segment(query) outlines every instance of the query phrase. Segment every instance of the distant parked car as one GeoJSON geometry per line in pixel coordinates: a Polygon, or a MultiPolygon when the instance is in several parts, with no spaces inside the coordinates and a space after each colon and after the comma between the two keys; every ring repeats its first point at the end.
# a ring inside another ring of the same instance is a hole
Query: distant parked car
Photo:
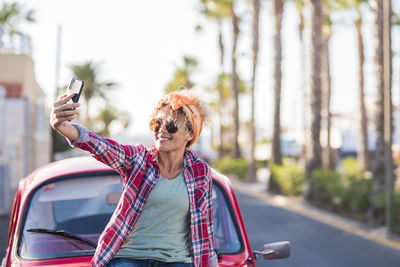
{"type": "MultiPolygon", "coordinates": [[[[115,171],[89,157],[78,157],[51,163],[37,170],[20,182],[13,205],[9,228],[8,246],[5,257],[2,261],[1,267],[22,266],[89,266],[99,237],[110,218],[120,197],[121,187],[119,176],[115,171]]],[[[254,260],[256,255],[262,255],[267,259],[288,257],[290,253],[290,247],[289,242],[282,242],[264,245],[263,251],[252,252],[239,209],[230,181],[227,177],[213,171],[213,185],[215,248],[219,257],[220,266],[255,266],[254,260]]]]}

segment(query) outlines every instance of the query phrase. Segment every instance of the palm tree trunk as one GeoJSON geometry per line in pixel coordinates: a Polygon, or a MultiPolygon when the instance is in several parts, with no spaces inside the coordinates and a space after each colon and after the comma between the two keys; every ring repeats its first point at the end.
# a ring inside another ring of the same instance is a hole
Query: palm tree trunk
{"type": "Polygon", "coordinates": [[[218,24],[218,43],[220,55],[220,73],[218,85],[219,97],[219,102],[218,109],[220,120],[219,130],[220,132],[219,153],[219,158],[222,158],[224,155],[224,136],[223,115],[222,108],[224,105],[223,88],[224,66],[224,50],[225,52],[224,46],[221,21],[218,24]]]}
{"type": "Polygon", "coordinates": [[[327,151],[327,157],[328,169],[330,170],[334,170],[335,168],[335,164],[331,142],[331,128],[332,124],[331,101],[331,82],[330,67],[329,54],[329,50],[328,53],[327,73],[328,77],[328,85],[326,94],[327,100],[327,151]]]}
{"type": "Polygon", "coordinates": [[[391,143],[392,145],[392,113],[391,90],[391,57],[392,57],[390,32],[391,26],[390,20],[391,16],[391,12],[390,1],[384,3],[383,1],[373,0],[370,5],[374,15],[374,32],[375,54],[375,69],[377,85],[377,95],[375,120],[376,132],[376,143],[374,157],[372,185],[370,196],[370,206],[366,217],[371,221],[375,221],[376,223],[383,224],[385,220],[384,208],[376,207],[375,203],[375,199],[378,194],[384,194],[386,185],[386,224],[390,227],[391,223],[390,216],[393,188],[392,179],[393,175],[392,154],[391,143]],[[387,4],[386,8],[387,13],[384,17],[384,5],[387,4]]]}
{"type": "Polygon", "coordinates": [[[221,82],[222,84],[222,79],[220,76],[219,87],[219,98],[218,109],[218,113],[220,120],[219,130],[220,134],[219,133],[220,138],[219,145],[219,158],[222,158],[224,155],[224,133],[223,116],[224,118],[223,110],[224,102],[222,94],[222,88],[221,82]]]}
{"type": "Polygon", "coordinates": [[[273,128],[272,147],[270,164],[282,164],[281,154],[280,139],[281,135],[280,130],[280,114],[281,94],[282,72],[281,68],[282,58],[282,54],[281,31],[282,27],[283,7],[283,0],[273,0],[273,12],[275,21],[274,34],[274,107],[273,128]]]}
{"type": "Polygon", "coordinates": [[[310,64],[310,75],[311,79],[310,81],[311,97],[310,101],[311,107],[311,127],[310,158],[307,163],[306,170],[306,176],[307,180],[305,194],[306,198],[309,198],[310,187],[312,186],[311,181],[311,175],[314,170],[321,168],[321,146],[320,142],[321,120],[321,79],[320,75],[321,63],[321,50],[322,42],[321,38],[322,34],[322,15],[321,0],[310,0],[311,18],[311,34],[310,57],[311,57],[310,64]]]}
{"type": "Polygon", "coordinates": [[[370,5],[374,16],[374,33],[375,55],[375,66],[376,80],[377,84],[376,107],[375,119],[376,143],[375,151],[373,161],[373,170],[372,186],[370,194],[370,206],[366,217],[371,221],[374,221],[378,223],[383,223],[384,217],[383,211],[378,209],[375,205],[375,199],[378,193],[384,193],[385,177],[385,151],[384,128],[384,82],[384,51],[383,30],[384,32],[383,23],[383,2],[379,0],[373,0],[370,5]]]}
{"type": "Polygon", "coordinates": [[[234,9],[234,0],[231,6],[231,15],[233,30],[233,39],[232,46],[233,44],[232,53],[232,86],[234,102],[233,111],[234,133],[234,143],[233,158],[239,158],[241,154],[240,152],[239,141],[238,142],[239,136],[239,97],[238,80],[236,66],[237,68],[237,44],[239,33],[239,21],[234,9]]]}
{"type": "Polygon", "coordinates": [[[3,48],[3,39],[4,31],[2,27],[0,25],[0,48],[3,48]]]}
{"type": "Polygon", "coordinates": [[[323,118],[325,120],[326,132],[326,138],[325,157],[323,157],[323,168],[327,170],[333,170],[333,164],[331,144],[331,114],[330,110],[331,94],[331,81],[330,68],[329,45],[330,39],[331,37],[330,26],[326,26],[327,28],[326,32],[322,35],[323,41],[323,47],[321,80],[322,96],[323,94],[322,100],[324,104],[322,108],[323,118]]]}
{"type": "Polygon", "coordinates": [[[307,153],[307,142],[306,144],[307,136],[307,110],[307,105],[308,99],[307,94],[306,77],[306,56],[305,43],[303,39],[304,30],[305,24],[303,10],[303,5],[296,5],[299,13],[300,21],[298,27],[299,38],[301,45],[301,60],[300,64],[301,68],[301,88],[303,95],[303,100],[302,121],[303,139],[303,143],[302,152],[300,160],[300,165],[305,168],[307,153]]]}
{"type": "Polygon", "coordinates": [[[365,102],[364,83],[364,64],[365,60],[364,55],[364,45],[362,35],[361,27],[362,23],[361,18],[361,13],[359,14],[360,18],[355,22],[355,26],[357,33],[358,49],[359,63],[358,76],[359,96],[360,130],[360,144],[358,154],[358,158],[360,166],[363,171],[367,171],[370,170],[370,160],[368,146],[368,122],[365,102]]]}
{"type": "Polygon", "coordinates": [[[253,36],[253,50],[252,75],[250,92],[251,94],[251,113],[250,132],[251,130],[250,137],[251,137],[250,154],[249,179],[252,183],[256,181],[256,171],[255,152],[256,136],[255,113],[255,85],[257,64],[259,45],[259,22],[260,4],[260,0],[252,0],[253,14],[253,25],[252,23],[253,29],[252,28],[253,36]]]}

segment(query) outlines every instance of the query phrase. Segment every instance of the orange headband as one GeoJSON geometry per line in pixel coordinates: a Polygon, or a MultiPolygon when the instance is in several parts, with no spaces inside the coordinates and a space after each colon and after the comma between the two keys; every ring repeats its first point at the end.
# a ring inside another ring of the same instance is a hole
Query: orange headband
{"type": "Polygon", "coordinates": [[[199,107],[196,104],[196,100],[180,94],[176,93],[171,93],[166,97],[168,102],[171,106],[174,111],[182,107],[182,108],[193,127],[193,139],[189,142],[189,146],[193,144],[200,134],[202,130],[203,123],[203,119],[201,115],[199,107]]]}

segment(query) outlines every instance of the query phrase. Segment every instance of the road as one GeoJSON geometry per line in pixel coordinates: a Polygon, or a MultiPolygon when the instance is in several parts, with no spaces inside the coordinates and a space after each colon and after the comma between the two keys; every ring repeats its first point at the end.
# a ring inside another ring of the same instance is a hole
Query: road
{"type": "Polygon", "coordinates": [[[263,243],[287,240],[291,242],[292,253],[290,259],[274,260],[266,260],[258,259],[256,262],[257,267],[359,267],[393,267],[400,267],[400,251],[380,244],[322,223],[299,214],[274,206],[266,204],[255,198],[242,193],[236,192],[237,197],[247,231],[250,241],[252,249],[261,250],[263,243]]]}
{"type": "Polygon", "coordinates": [[[4,257],[7,243],[8,235],[9,216],[5,215],[0,215],[0,264],[3,257],[4,257]]]}

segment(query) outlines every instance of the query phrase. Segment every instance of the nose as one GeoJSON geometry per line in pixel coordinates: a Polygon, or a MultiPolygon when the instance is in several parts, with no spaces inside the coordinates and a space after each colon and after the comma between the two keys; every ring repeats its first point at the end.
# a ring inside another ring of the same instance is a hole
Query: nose
{"type": "Polygon", "coordinates": [[[167,132],[166,125],[166,121],[162,121],[159,129],[159,132],[167,132]]]}

